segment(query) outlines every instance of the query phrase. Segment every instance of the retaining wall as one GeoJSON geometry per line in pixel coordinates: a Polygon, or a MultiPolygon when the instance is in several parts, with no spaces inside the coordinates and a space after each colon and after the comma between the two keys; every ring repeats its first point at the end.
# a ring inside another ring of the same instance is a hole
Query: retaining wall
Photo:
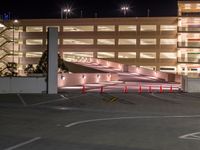
{"type": "Polygon", "coordinates": [[[47,84],[45,80],[45,77],[1,77],[0,80],[0,93],[46,93],[47,89],[47,84]]]}

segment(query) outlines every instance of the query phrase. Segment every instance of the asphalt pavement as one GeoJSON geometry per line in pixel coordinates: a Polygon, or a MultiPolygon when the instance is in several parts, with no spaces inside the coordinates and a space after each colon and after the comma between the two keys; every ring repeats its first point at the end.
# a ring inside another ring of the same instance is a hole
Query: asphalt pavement
{"type": "Polygon", "coordinates": [[[4,94],[0,95],[0,149],[3,150],[198,150],[200,146],[200,93],[193,94],[185,93],[144,93],[140,94],[136,93],[107,93],[99,94],[98,92],[86,93],[84,94],[68,92],[56,95],[36,94],[4,94]]]}

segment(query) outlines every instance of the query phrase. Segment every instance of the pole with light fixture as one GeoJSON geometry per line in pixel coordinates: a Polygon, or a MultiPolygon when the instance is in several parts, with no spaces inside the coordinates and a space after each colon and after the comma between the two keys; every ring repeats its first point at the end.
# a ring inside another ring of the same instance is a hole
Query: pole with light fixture
{"type": "Polygon", "coordinates": [[[71,9],[67,8],[68,9],[64,9],[64,11],[66,14],[66,20],[68,18],[68,14],[72,13],[71,12],[71,9]]]}
{"type": "Polygon", "coordinates": [[[14,62],[14,56],[15,42],[15,24],[19,23],[17,22],[19,21],[15,19],[14,21],[13,19],[13,64],[14,62]]]}
{"type": "Polygon", "coordinates": [[[125,5],[121,7],[121,9],[123,12],[124,16],[126,16],[126,15],[129,10],[129,6],[125,5]]]}
{"type": "Polygon", "coordinates": [[[62,7],[61,12],[61,19],[64,19],[64,12],[65,14],[65,18],[68,19],[68,15],[71,13],[71,9],[69,8],[65,8],[63,9],[62,7]]]}

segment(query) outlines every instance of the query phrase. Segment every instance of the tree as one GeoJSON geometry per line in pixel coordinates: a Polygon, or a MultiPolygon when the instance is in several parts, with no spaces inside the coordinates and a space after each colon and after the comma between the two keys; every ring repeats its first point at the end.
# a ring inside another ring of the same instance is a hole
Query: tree
{"type": "Polygon", "coordinates": [[[3,73],[1,74],[4,76],[9,77],[13,77],[18,75],[17,70],[17,63],[13,62],[9,62],[6,64],[6,68],[3,70],[7,70],[3,73]]]}
{"type": "MultiPolygon", "coordinates": [[[[42,57],[41,57],[39,62],[37,66],[36,67],[35,71],[33,72],[38,73],[40,73],[47,74],[48,70],[48,52],[47,50],[43,53],[42,57]]],[[[58,53],[58,66],[59,70],[64,71],[62,72],[67,72],[69,71],[67,66],[65,65],[64,61],[60,56],[58,53]]]]}
{"type": "Polygon", "coordinates": [[[35,67],[34,69],[33,64],[28,64],[24,71],[25,71],[26,74],[31,74],[35,72],[35,67]]]}

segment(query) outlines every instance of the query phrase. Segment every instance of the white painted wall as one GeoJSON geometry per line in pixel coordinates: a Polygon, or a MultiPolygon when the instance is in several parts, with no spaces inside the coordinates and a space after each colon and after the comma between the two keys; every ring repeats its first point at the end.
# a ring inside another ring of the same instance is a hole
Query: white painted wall
{"type": "Polygon", "coordinates": [[[195,93],[196,93],[200,92],[200,78],[191,78],[185,77],[183,78],[182,87],[184,92],[195,93]]]}
{"type": "Polygon", "coordinates": [[[0,93],[42,93],[46,92],[47,87],[45,79],[45,77],[1,77],[0,80],[0,93]]]}
{"type": "Polygon", "coordinates": [[[103,82],[110,81],[118,81],[119,79],[118,75],[117,74],[103,73],[74,73],[72,74],[67,73],[63,74],[59,74],[58,77],[58,87],[71,86],[87,84],[91,84],[103,82]],[[66,78],[64,79],[66,80],[62,80],[61,76],[66,78]]]}

